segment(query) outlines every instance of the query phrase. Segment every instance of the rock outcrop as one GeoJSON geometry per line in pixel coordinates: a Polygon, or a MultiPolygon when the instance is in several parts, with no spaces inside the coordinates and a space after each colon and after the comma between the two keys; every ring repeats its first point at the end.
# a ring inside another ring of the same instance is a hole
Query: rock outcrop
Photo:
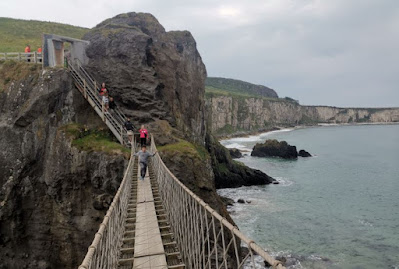
{"type": "Polygon", "coordinates": [[[147,123],[157,120],[165,120],[182,132],[186,139],[199,143],[203,143],[205,135],[204,114],[204,83],[206,75],[206,69],[197,50],[195,40],[189,31],[174,31],[166,32],[162,25],[150,14],[131,12],[106,20],[98,25],[85,35],[83,39],[90,40],[90,45],[87,50],[89,61],[87,68],[98,81],[106,82],[110,92],[125,114],[131,117],[136,124],[147,123]]]}
{"type": "Polygon", "coordinates": [[[295,146],[293,146],[289,145],[286,141],[280,141],[280,142],[274,139],[269,139],[262,143],[258,143],[253,147],[253,151],[251,152],[251,156],[262,157],[280,157],[286,159],[295,159],[298,157],[298,153],[295,146]]]}
{"type": "Polygon", "coordinates": [[[230,148],[229,151],[231,157],[234,158],[241,158],[243,156],[240,150],[239,150],[235,148],[230,148]]]}
{"type": "Polygon", "coordinates": [[[300,151],[299,149],[298,156],[303,157],[312,157],[312,155],[310,153],[305,150],[301,149],[300,151]]]}
{"type": "Polygon", "coordinates": [[[8,62],[0,66],[2,70],[16,69],[15,74],[24,73],[24,77],[12,77],[0,94],[0,262],[0,268],[76,268],[83,258],[87,249],[122,178],[126,160],[123,155],[110,155],[99,152],[89,152],[81,151],[71,145],[71,141],[63,130],[63,126],[72,122],[78,122],[93,127],[104,127],[82,97],[73,87],[69,75],[63,70],[47,71],[43,74],[30,65],[8,62]]]}
{"type": "Polygon", "coordinates": [[[304,106],[300,105],[296,102],[283,99],[275,99],[249,98],[226,96],[212,96],[206,100],[207,113],[210,124],[210,128],[215,134],[222,135],[228,135],[240,132],[253,132],[269,130],[276,126],[315,125],[319,123],[334,123],[338,124],[349,123],[376,123],[399,122],[399,108],[342,108],[323,106],[304,106]]]}
{"type": "Polygon", "coordinates": [[[231,157],[229,151],[217,141],[215,137],[209,134],[208,134],[206,138],[206,145],[211,158],[212,165],[215,176],[215,184],[216,188],[230,188],[243,186],[260,185],[269,184],[275,181],[273,178],[262,172],[262,171],[250,168],[239,162],[234,161],[231,157]]]}

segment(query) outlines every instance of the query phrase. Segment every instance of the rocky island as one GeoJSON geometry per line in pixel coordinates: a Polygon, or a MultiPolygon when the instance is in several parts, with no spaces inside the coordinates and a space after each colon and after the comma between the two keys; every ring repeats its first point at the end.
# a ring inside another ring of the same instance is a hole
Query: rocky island
{"type": "Polygon", "coordinates": [[[286,141],[279,141],[275,139],[269,139],[262,143],[258,143],[253,147],[253,151],[251,152],[251,156],[262,157],[280,157],[286,159],[297,159],[298,156],[305,157],[311,157],[312,155],[308,152],[304,150],[300,150],[298,154],[296,146],[289,145],[286,141]]]}

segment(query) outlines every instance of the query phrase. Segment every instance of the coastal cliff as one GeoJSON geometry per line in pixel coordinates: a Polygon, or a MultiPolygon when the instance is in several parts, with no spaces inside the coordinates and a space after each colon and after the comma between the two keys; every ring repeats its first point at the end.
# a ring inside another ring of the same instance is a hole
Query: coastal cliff
{"type": "Polygon", "coordinates": [[[399,108],[343,108],[324,106],[303,106],[293,100],[234,96],[227,96],[211,94],[207,96],[206,104],[210,129],[215,133],[219,135],[228,135],[243,132],[254,132],[266,130],[270,130],[276,127],[286,126],[309,125],[315,125],[321,123],[341,124],[352,123],[380,123],[399,122],[399,108]]]}
{"type": "MultiPolygon", "coordinates": [[[[76,268],[82,260],[122,179],[127,162],[126,156],[129,150],[115,142],[105,126],[74,86],[71,77],[65,69],[59,68],[42,69],[37,65],[7,61],[0,63],[0,254],[0,268],[76,268]]],[[[216,191],[216,187],[227,186],[236,187],[244,185],[271,183],[272,179],[263,173],[232,161],[229,152],[223,148],[206,128],[204,89],[206,72],[192,35],[186,31],[167,32],[152,15],[133,12],[116,16],[101,23],[86,34],[84,38],[90,41],[87,68],[97,81],[106,82],[110,95],[114,97],[119,108],[130,117],[136,126],[145,123],[151,133],[155,135],[160,154],[170,170],[185,184],[225,218],[234,223],[216,191]]]]}
{"type": "Polygon", "coordinates": [[[88,128],[106,128],[74,88],[68,73],[63,70],[49,70],[43,73],[39,67],[23,63],[7,62],[0,64],[1,81],[0,86],[0,245],[0,268],[76,268],[84,256],[85,251],[105,213],[120,183],[127,160],[122,149],[110,153],[90,150],[83,151],[75,145],[70,126],[84,125],[88,128]]]}

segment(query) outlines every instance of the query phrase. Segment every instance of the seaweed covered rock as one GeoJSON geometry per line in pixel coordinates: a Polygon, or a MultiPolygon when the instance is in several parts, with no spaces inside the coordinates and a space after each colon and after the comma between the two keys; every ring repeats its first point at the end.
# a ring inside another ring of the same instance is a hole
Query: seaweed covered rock
{"type": "Polygon", "coordinates": [[[286,141],[282,141],[280,142],[274,139],[270,139],[265,141],[265,143],[257,143],[253,148],[253,152],[252,150],[251,156],[264,157],[280,157],[286,159],[295,159],[298,157],[298,153],[296,147],[294,146],[289,145],[286,141]]]}

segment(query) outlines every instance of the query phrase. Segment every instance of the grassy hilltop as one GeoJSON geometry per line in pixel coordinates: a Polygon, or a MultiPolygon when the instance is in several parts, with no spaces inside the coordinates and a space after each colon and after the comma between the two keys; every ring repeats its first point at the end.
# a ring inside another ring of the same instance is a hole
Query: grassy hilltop
{"type": "Polygon", "coordinates": [[[0,52],[23,52],[26,44],[30,44],[33,52],[42,44],[42,33],[48,33],[62,35],[75,38],[82,38],[83,36],[89,29],[65,24],[32,20],[24,20],[0,17],[0,52]]]}

